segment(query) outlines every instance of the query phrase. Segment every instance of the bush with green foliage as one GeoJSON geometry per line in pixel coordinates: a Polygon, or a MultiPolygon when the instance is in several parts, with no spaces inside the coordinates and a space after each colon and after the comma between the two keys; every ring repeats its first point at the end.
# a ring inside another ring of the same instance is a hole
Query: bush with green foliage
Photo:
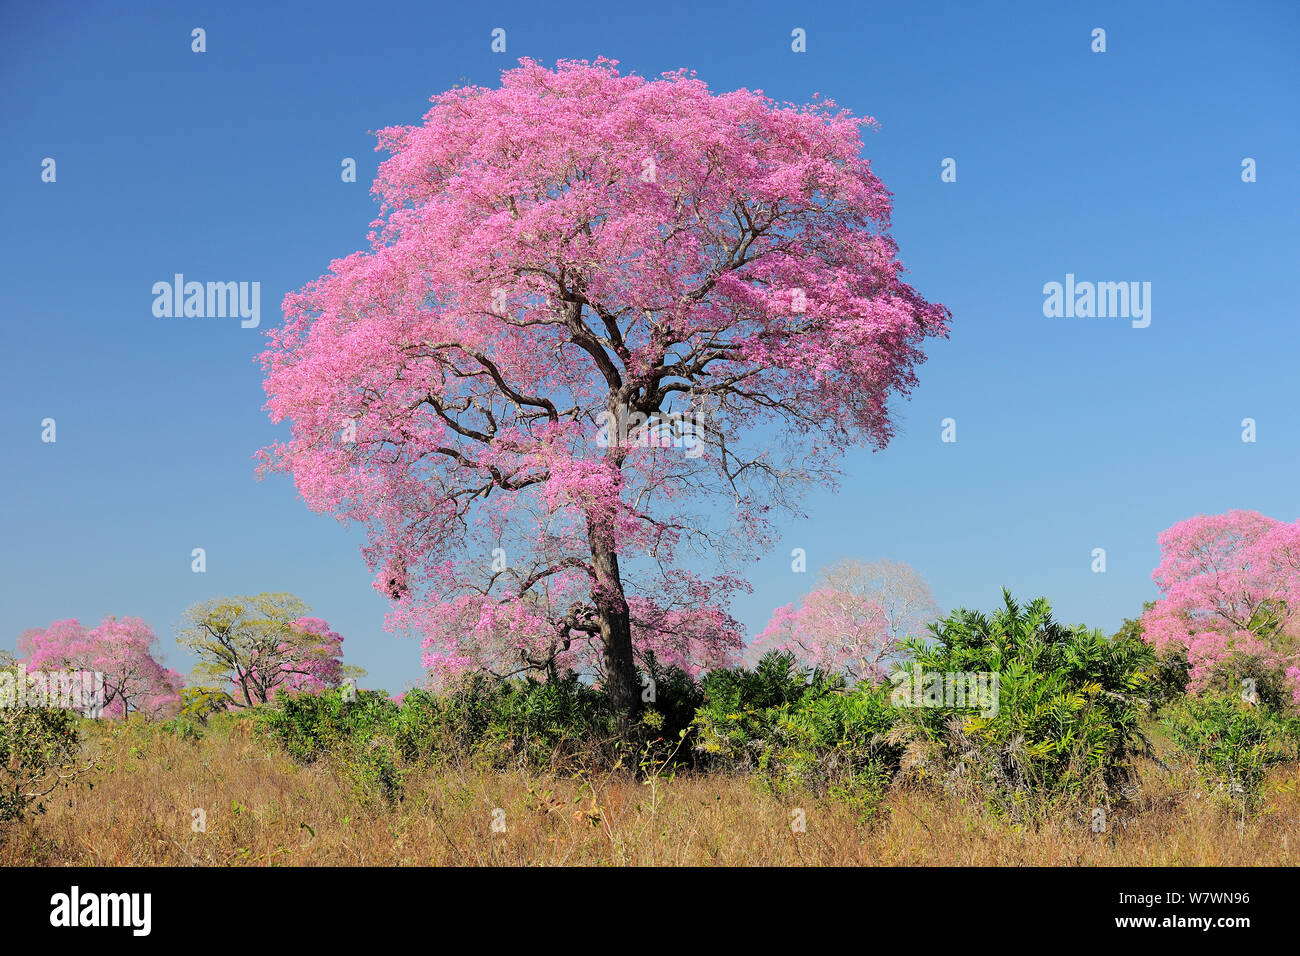
{"type": "Polygon", "coordinates": [[[560,769],[578,764],[594,768],[616,764],[619,736],[616,718],[603,694],[571,675],[540,681],[533,678],[502,680],[476,674],[460,681],[448,694],[436,699],[438,729],[436,757],[473,760],[492,767],[521,766],[560,769]]]}
{"type": "Polygon", "coordinates": [[[1238,693],[1204,693],[1185,697],[1166,708],[1162,722],[1180,749],[1191,757],[1208,791],[1225,803],[1239,805],[1245,814],[1258,807],[1268,770],[1278,764],[1297,759],[1300,740],[1300,720],[1261,703],[1249,703],[1238,693]]]}
{"type": "Polygon", "coordinates": [[[406,761],[469,760],[492,767],[525,766],[555,770],[608,768],[618,765],[633,766],[647,754],[660,761],[679,762],[690,758],[677,747],[703,698],[696,683],[679,668],[661,668],[651,659],[645,683],[647,699],[631,735],[620,734],[618,715],[604,694],[571,674],[541,681],[532,678],[504,680],[482,674],[466,675],[443,694],[415,691],[406,694],[396,722],[396,740],[406,761]]]}
{"type": "Polygon", "coordinates": [[[902,766],[914,777],[941,781],[947,790],[973,791],[995,810],[1017,819],[1039,817],[1064,801],[1081,801],[1094,806],[1123,802],[1137,790],[1132,758],[1151,749],[1140,723],[1154,657],[1150,647],[1135,637],[1111,639],[1082,627],[1066,627],[1053,619],[1050,603],[1041,598],[1022,608],[1004,589],[1004,606],[990,616],[961,608],[930,627],[931,639],[910,641],[906,646],[924,673],[997,673],[999,688],[998,709],[995,715],[933,707],[903,707],[893,739],[907,747],[902,766]]]}
{"type": "Polygon", "coordinates": [[[401,801],[405,770],[399,764],[393,730],[399,709],[383,692],[363,690],[352,692],[350,688],[278,693],[272,703],[255,709],[254,726],[259,733],[276,741],[294,759],[305,764],[328,758],[351,782],[360,797],[376,799],[388,805],[401,801]]]}
{"type": "Polygon", "coordinates": [[[190,717],[182,716],[178,716],[159,722],[157,726],[159,731],[187,741],[198,741],[204,738],[206,725],[190,717]]]}
{"type": "Polygon", "coordinates": [[[336,690],[287,694],[254,712],[257,731],[280,745],[293,759],[307,764],[325,758],[345,769],[361,789],[392,801],[400,798],[402,779],[409,768],[451,762],[496,769],[523,767],[555,771],[605,769],[620,766],[670,766],[690,758],[679,745],[703,696],[688,675],[676,668],[660,668],[650,661],[653,699],[647,700],[631,737],[620,733],[618,716],[605,695],[572,675],[541,681],[532,678],[505,680],[483,674],[468,675],[441,694],[417,689],[406,694],[399,706],[380,691],[359,691],[351,698],[336,690]]]}
{"type": "Polygon", "coordinates": [[[330,690],[279,694],[271,704],[255,709],[254,724],[258,732],[275,739],[292,758],[304,763],[310,763],[327,756],[336,756],[358,744],[364,744],[391,724],[398,707],[383,692],[362,690],[350,695],[339,689],[330,690]]]}
{"type": "Polygon", "coordinates": [[[698,735],[694,744],[704,766],[736,772],[757,772],[776,793],[804,788],[815,794],[831,793],[843,796],[869,812],[883,796],[898,765],[899,748],[886,740],[894,718],[886,689],[865,682],[850,690],[841,676],[798,665],[791,652],[770,651],[752,669],[720,669],[708,673],[701,682],[705,700],[693,721],[698,735]]]}
{"type": "Polygon", "coordinates": [[[79,716],[69,710],[19,707],[0,707],[0,825],[15,821],[29,811],[44,812],[42,799],[75,774],[75,762],[79,749],[79,716]]]}
{"type": "MultiPolygon", "coordinates": [[[[1218,662],[1203,679],[1198,693],[1240,698],[1244,690],[1249,686],[1258,703],[1272,713],[1281,714],[1294,710],[1293,681],[1287,675],[1284,663],[1255,654],[1229,654],[1218,662]]],[[[1187,657],[1185,649],[1180,656],[1187,657]]]]}
{"type": "MultiPolygon", "coordinates": [[[[1146,684],[1144,695],[1153,711],[1185,695],[1189,677],[1190,666],[1185,647],[1157,652],[1148,669],[1149,678],[1146,684]]],[[[1143,603],[1142,613],[1135,618],[1125,619],[1111,640],[1120,643],[1145,640],[1142,617],[1155,606],[1154,600],[1143,603]]]]}

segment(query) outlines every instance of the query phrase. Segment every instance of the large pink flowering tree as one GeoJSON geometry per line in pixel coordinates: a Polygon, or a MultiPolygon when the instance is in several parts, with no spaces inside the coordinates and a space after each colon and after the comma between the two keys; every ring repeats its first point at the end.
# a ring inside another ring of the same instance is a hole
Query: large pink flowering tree
{"type": "Polygon", "coordinates": [[[103,673],[103,717],[122,717],[132,712],[155,716],[169,716],[180,707],[179,693],[185,682],[181,674],[162,665],[155,655],[157,639],[149,625],[139,618],[109,616],[93,628],[86,628],[77,620],[54,621],[48,628],[27,630],[19,637],[18,650],[28,671],[58,671],[71,670],[103,673]]]}
{"type": "Polygon", "coordinates": [[[726,609],[741,577],[699,573],[700,560],[738,555],[767,544],[773,507],[789,505],[802,482],[833,480],[838,451],[853,443],[883,447],[893,435],[888,401],[912,388],[925,339],[946,334],[949,314],[906,285],[889,230],[890,196],[862,157],[861,130],[873,124],[825,102],[783,106],[746,89],[717,96],[687,71],[653,80],[617,72],[615,61],[561,62],[552,70],[525,59],[494,89],[467,87],[435,96],[422,126],[387,128],[378,135],[387,158],[372,190],[383,205],[367,249],[332,262],[329,273],[284,299],[286,319],[262,357],[271,418],[291,424],[291,438],[266,453],[269,466],[289,471],[310,507],[369,525],[367,558],[394,606],[389,625],[421,632],[431,666],[477,667],[483,646],[517,666],[545,670],[560,661],[592,669],[624,714],[640,706],[636,656],[657,642],[694,657],[735,653],[742,640],[726,609]]]}
{"type": "Polygon", "coordinates": [[[1198,516],[1177,523],[1158,536],[1163,559],[1152,575],[1162,595],[1142,618],[1144,636],[1159,650],[1186,653],[1190,666],[1188,691],[1200,692],[1225,668],[1250,662],[1283,675],[1298,702],[1300,696],[1300,522],[1285,523],[1251,511],[1236,510],[1223,515],[1198,516]]]}

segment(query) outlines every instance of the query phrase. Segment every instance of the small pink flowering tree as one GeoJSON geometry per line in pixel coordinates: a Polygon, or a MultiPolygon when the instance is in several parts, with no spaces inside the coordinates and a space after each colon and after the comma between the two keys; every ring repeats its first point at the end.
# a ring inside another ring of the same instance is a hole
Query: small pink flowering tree
{"type": "Polygon", "coordinates": [[[97,672],[103,675],[103,717],[122,717],[134,712],[152,716],[169,716],[180,708],[180,693],[184,680],[181,674],[162,665],[156,657],[157,639],[149,625],[139,618],[109,616],[89,630],[75,620],[55,621],[48,628],[27,630],[19,638],[18,649],[28,670],[62,671],[67,670],[97,672]]]}
{"type": "Polygon", "coordinates": [[[366,250],[332,262],[331,272],[284,299],[285,321],[262,356],[270,417],[291,423],[290,440],[265,452],[267,467],[289,471],[310,508],[367,524],[376,586],[396,602],[389,626],[420,632],[433,665],[550,668],[570,657],[597,670],[616,708],[627,717],[641,705],[635,658],[652,644],[697,661],[725,656],[736,645],[726,608],[742,579],[687,571],[688,560],[752,553],[770,541],[770,517],[808,481],[832,482],[839,452],[851,443],[883,447],[893,434],[888,401],[911,390],[926,338],[946,335],[949,314],[907,286],[889,228],[890,196],[861,155],[861,130],[874,124],[825,102],[783,106],[747,89],[716,96],[684,70],[654,80],[619,73],[613,60],[542,65],[525,60],[494,89],[466,87],[435,96],[422,125],[381,130],[380,147],[390,152],[372,189],[383,205],[366,250]],[[674,643],[668,632],[677,626],[691,635],[674,643]]]}
{"type": "Polygon", "coordinates": [[[1250,511],[1237,510],[1226,514],[1189,518],[1174,525],[1158,536],[1163,559],[1152,575],[1162,595],[1142,618],[1144,636],[1159,651],[1185,653],[1190,666],[1188,692],[1204,690],[1217,674],[1248,664],[1283,675],[1297,702],[1300,696],[1300,522],[1288,524],[1250,511]]]}

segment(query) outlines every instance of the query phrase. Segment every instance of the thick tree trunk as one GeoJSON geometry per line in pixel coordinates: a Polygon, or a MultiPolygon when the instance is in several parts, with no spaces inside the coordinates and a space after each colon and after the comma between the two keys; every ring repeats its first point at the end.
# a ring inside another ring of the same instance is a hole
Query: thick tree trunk
{"type": "Polygon", "coordinates": [[[629,611],[622,585],[612,529],[608,521],[588,514],[588,534],[597,580],[593,595],[598,613],[606,675],[605,690],[619,716],[621,730],[628,732],[641,706],[640,686],[634,658],[629,611]]]}

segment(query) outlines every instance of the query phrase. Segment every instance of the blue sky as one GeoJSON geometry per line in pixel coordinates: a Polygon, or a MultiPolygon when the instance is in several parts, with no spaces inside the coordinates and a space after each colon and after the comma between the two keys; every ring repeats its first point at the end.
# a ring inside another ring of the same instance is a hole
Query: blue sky
{"type": "Polygon", "coordinates": [[[156,319],[151,286],[180,272],[193,279],[261,282],[262,329],[279,323],[279,299],[361,246],[376,209],[367,191],[379,158],[367,131],[421,119],[429,96],[465,80],[489,86],[514,60],[611,57],[643,76],[687,66],[718,91],[748,86],[781,100],[808,101],[816,91],[882,123],[865,150],[895,198],[895,234],[914,286],[953,311],[952,338],[932,346],[913,399],[899,407],[899,436],[885,452],[848,455],[840,494],[813,493],[777,551],[754,568],[755,593],[736,609],[754,633],[776,605],[798,598],[819,566],[842,555],[909,561],[929,579],[941,604],[992,607],[1001,589],[1052,599],[1062,619],[1112,629],[1153,595],[1158,533],[1181,517],[1244,507],[1294,521],[1300,460],[1296,212],[1300,207],[1300,6],[1293,3],[739,4],[425,3],[135,4],[127,11],[55,3],[12,5],[0,14],[0,198],[4,312],[0,420],[0,647],[11,647],[21,630],[65,617],[142,616],[156,628],[170,664],[187,672],[194,662],[173,645],[174,628],[189,603],[223,594],[291,590],[346,636],[346,659],[371,671],[365,684],[396,691],[421,679],[417,643],[383,631],[384,608],[357,551],[362,536],[306,509],[285,477],[255,481],[252,454],[282,434],[261,411],[260,332],[231,319],[156,319]],[[1151,282],[1151,326],[1137,330],[1124,318],[1045,318],[1043,286],[1070,273],[1081,280],[1151,282]],[[791,573],[792,547],[808,550],[810,574],[791,573]],[[358,183],[340,181],[342,158],[357,159],[358,183]],[[191,573],[192,548],[206,548],[207,573],[191,573]],[[192,28],[206,29],[207,53],[191,52],[192,28]],[[792,29],[807,30],[807,53],[791,51],[792,29]],[[941,442],[941,420],[956,419],[957,442],[941,442]],[[41,442],[42,419],[56,419],[57,442],[41,442]],[[506,54],[490,52],[495,27],[506,29],[506,54]],[[1106,549],[1107,572],[1092,573],[1092,549],[1106,549]],[[944,158],[957,160],[957,182],[940,181],[944,158]],[[1241,441],[1244,417],[1257,420],[1257,442],[1241,441]],[[1090,50],[1095,27],[1106,29],[1106,53],[1090,50]],[[56,182],[41,182],[43,158],[56,160],[56,182]],[[1257,182],[1242,182],[1243,158],[1256,160],[1257,182]]]}

